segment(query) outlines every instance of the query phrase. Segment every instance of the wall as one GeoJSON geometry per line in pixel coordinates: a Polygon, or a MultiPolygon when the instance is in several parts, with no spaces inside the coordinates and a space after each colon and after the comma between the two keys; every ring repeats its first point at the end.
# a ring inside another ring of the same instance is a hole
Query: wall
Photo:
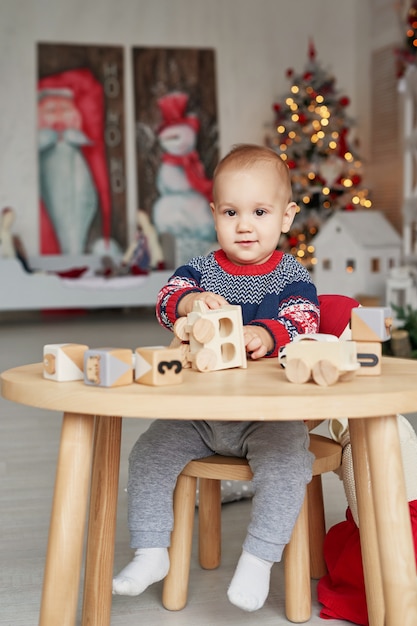
{"type": "MultiPolygon", "coordinates": [[[[370,148],[368,153],[367,174],[372,190],[373,207],[383,212],[395,228],[401,233],[402,228],[404,131],[403,126],[403,100],[398,88],[397,70],[394,49],[402,44],[405,31],[405,17],[398,14],[395,9],[396,5],[389,0],[371,0],[371,10],[369,14],[370,76],[369,104],[367,108],[371,116],[368,124],[370,148]]],[[[401,3],[408,8],[409,4],[408,0],[401,3]]]]}
{"type": "Polygon", "coordinates": [[[125,45],[126,54],[126,101],[129,227],[133,233],[134,213],[137,206],[134,166],[133,100],[131,83],[130,48],[135,45],[150,46],[208,47],[216,49],[217,67],[218,112],[220,135],[220,150],[222,154],[234,143],[241,141],[263,142],[264,124],[271,121],[271,104],[288,88],[284,72],[289,66],[301,71],[305,63],[309,37],[314,37],[319,60],[335,73],[338,87],[351,98],[350,114],[358,121],[358,132],[366,141],[368,116],[366,107],[368,102],[366,74],[369,42],[365,30],[368,23],[368,4],[357,0],[229,0],[92,0],[0,0],[0,77],[2,89],[0,104],[0,207],[12,205],[17,211],[16,229],[30,254],[38,253],[37,158],[35,127],[36,42],[103,44],[125,45]]]}

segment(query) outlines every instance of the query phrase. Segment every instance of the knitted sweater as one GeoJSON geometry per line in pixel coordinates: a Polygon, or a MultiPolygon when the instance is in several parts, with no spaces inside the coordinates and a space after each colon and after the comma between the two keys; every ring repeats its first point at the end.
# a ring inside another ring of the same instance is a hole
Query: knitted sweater
{"type": "Polygon", "coordinates": [[[157,298],[156,312],[159,323],[171,331],[178,316],[177,307],[181,298],[191,292],[211,291],[223,296],[230,305],[240,305],[242,309],[243,325],[253,324],[265,327],[274,339],[274,347],[266,356],[277,356],[279,348],[292,340],[298,334],[318,332],[319,322],[319,306],[316,290],[307,271],[293,256],[276,251],[265,264],[237,266],[228,260],[223,250],[218,250],[206,256],[195,257],[186,264],[178,268],[168,282],[160,291],[157,298]]]}

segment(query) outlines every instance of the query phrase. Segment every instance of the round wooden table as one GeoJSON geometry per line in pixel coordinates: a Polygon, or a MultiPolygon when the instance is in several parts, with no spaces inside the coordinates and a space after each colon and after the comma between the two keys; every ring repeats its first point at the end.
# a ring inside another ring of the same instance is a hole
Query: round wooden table
{"type": "Polygon", "coordinates": [[[1,374],[1,394],[10,401],[64,413],[47,553],[39,625],[44,626],[71,626],[75,624],[82,559],[84,531],[90,492],[90,507],[83,605],[83,626],[106,626],[110,623],[111,593],[122,418],[161,418],[219,420],[309,420],[349,417],[369,617],[371,626],[415,626],[417,622],[417,578],[396,418],[396,414],[417,411],[417,362],[403,359],[383,358],[382,376],[363,376],[328,387],[320,387],[312,383],[298,385],[288,382],[276,360],[267,359],[249,363],[247,369],[233,369],[207,373],[185,370],[183,383],[179,385],[153,387],[137,384],[115,388],[101,388],[84,385],[82,381],[60,383],[43,379],[42,364],[23,365],[1,374]]]}

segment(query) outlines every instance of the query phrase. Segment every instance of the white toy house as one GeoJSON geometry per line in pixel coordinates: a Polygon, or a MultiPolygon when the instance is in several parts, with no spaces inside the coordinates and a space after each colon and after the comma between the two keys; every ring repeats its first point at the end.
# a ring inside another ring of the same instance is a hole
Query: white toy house
{"type": "Polygon", "coordinates": [[[384,303],[387,279],[392,268],[401,266],[402,250],[402,242],[401,237],[381,212],[370,210],[365,211],[341,211],[336,213],[325,222],[312,242],[315,247],[316,264],[314,268],[313,279],[319,294],[340,294],[352,297],[364,296],[375,297],[384,303]]]}

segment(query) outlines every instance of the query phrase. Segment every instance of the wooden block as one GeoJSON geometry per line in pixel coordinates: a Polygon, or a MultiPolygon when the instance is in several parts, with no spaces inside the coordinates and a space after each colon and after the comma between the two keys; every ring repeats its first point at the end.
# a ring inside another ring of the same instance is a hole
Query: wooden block
{"type": "Polygon", "coordinates": [[[107,387],[113,387],[131,384],[133,381],[133,351],[129,349],[105,348],[87,350],[84,355],[84,382],[88,385],[107,387]]]}
{"type": "Polygon", "coordinates": [[[182,368],[182,363],[183,355],[180,347],[176,348],[170,347],[155,346],[153,347],[138,347],[135,351],[135,370],[134,379],[136,383],[158,386],[178,384],[183,383],[182,368]]]}
{"type": "Polygon", "coordinates": [[[67,381],[82,380],[84,377],[83,367],[85,351],[90,347],[82,344],[68,343],[61,344],[48,344],[43,347],[43,374],[44,378],[60,382],[67,381]]]}
{"type": "Polygon", "coordinates": [[[357,358],[360,364],[360,368],[356,374],[362,376],[366,375],[371,376],[381,374],[381,368],[382,346],[381,342],[360,342],[356,342],[357,348],[357,358]]]}
{"type": "Polygon", "coordinates": [[[355,341],[365,341],[370,342],[377,341],[381,342],[390,339],[390,330],[392,323],[392,312],[390,307],[358,307],[351,310],[351,325],[352,339],[355,341]]]}

